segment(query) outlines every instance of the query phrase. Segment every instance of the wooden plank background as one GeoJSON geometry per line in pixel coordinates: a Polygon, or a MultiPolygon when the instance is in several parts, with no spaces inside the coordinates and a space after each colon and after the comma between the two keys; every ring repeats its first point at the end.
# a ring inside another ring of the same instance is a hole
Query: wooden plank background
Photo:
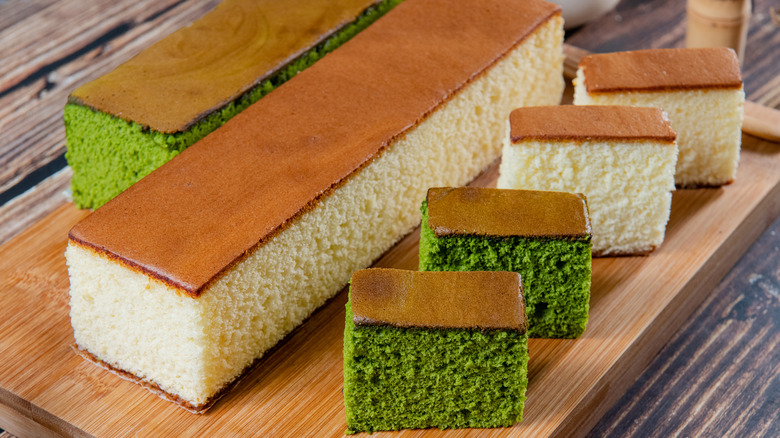
{"type": "Polygon", "coordinates": [[[669,342],[635,383],[589,433],[588,438],[608,436],[656,437],[686,436],[780,437],[780,407],[777,402],[780,391],[780,278],[780,220],[776,220],[732,270],[700,308],[669,342]]]}
{"type": "Polygon", "coordinates": [[[213,8],[219,1],[146,0],[34,1],[11,0],[0,5],[0,130],[3,134],[0,140],[0,223],[0,244],[66,202],[64,192],[69,186],[69,170],[61,172],[66,167],[64,129],[62,118],[63,108],[69,93],[78,86],[104,74],[158,40],[179,28],[189,24],[213,8]],[[59,175],[41,187],[37,185],[58,171],[59,175]]]}

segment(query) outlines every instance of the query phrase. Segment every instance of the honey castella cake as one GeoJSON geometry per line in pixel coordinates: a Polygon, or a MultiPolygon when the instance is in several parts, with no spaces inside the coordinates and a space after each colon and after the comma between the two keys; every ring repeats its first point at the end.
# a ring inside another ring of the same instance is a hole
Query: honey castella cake
{"type": "Polygon", "coordinates": [[[420,271],[512,271],[520,273],[523,278],[530,338],[576,338],[584,332],[588,321],[591,275],[591,228],[585,196],[578,194],[544,191],[510,190],[480,188],[430,188],[422,207],[422,221],[419,251],[420,271]]]}
{"type": "MultiPolygon", "coordinates": [[[[68,163],[73,170],[72,187],[73,201],[81,208],[97,208],[265,95],[346,41],[397,4],[400,0],[225,0],[212,11],[190,26],[181,29],[148,48],[111,72],[76,89],[70,96],[64,112],[68,163]]],[[[262,123],[275,123],[273,118],[262,123]]]]}
{"type": "Polygon", "coordinates": [[[348,432],[426,428],[507,427],[521,421],[526,393],[528,354],[523,290],[520,275],[508,272],[420,272],[389,269],[368,269],[355,272],[351,282],[344,339],[344,395],[348,432]]]}
{"type": "Polygon", "coordinates": [[[116,370],[123,370],[193,410],[202,411],[249,367],[315,310],[347,284],[353,271],[367,266],[419,223],[418,204],[429,186],[464,185],[499,157],[506,115],[513,106],[559,102],[563,87],[562,23],[559,7],[542,1],[512,0],[470,1],[406,0],[364,31],[91,214],[70,231],[67,253],[71,286],[71,319],[78,348],[116,370]]]}
{"type": "Polygon", "coordinates": [[[575,83],[574,103],[578,105],[621,105],[661,107],[668,113],[672,127],[678,134],[677,142],[679,149],[675,180],[678,187],[718,186],[732,182],[736,175],[741,141],[744,95],[738,59],[734,51],[727,48],[692,48],[688,49],[660,49],[592,55],[581,60],[575,83]]]}
{"type": "Polygon", "coordinates": [[[592,230],[592,251],[594,256],[647,254],[662,243],[669,218],[677,153],[676,136],[662,110],[654,108],[608,106],[557,106],[553,107],[520,108],[515,110],[509,116],[509,134],[506,138],[498,182],[498,188],[560,191],[584,194],[587,198],[592,230]]]}

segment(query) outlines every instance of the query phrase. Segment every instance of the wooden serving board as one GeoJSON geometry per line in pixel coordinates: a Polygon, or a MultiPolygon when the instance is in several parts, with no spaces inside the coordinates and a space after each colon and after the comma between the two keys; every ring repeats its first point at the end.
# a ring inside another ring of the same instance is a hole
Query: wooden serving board
{"type": "MultiPolygon", "coordinates": [[[[80,436],[341,436],[346,428],[342,397],[342,341],[346,293],[340,293],[283,342],[232,391],[204,415],[194,415],[160,399],[145,390],[83,360],[72,351],[73,340],[68,317],[68,281],[64,255],[68,229],[87,214],[68,203],[0,248],[0,426],[19,435],[42,436],[60,434],[80,436]]],[[[652,256],[594,259],[590,320],[583,338],[576,340],[530,340],[529,388],[524,421],[512,428],[488,430],[410,431],[377,434],[381,436],[570,436],[584,434],[619,397],[755,239],[780,213],[780,147],[745,135],[738,179],[734,184],[718,189],[682,190],[675,192],[665,243],[652,256]]],[[[418,230],[390,250],[376,265],[412,269],[417,267],[418,230]]],[[[494,186],[497,175],[496,164],[473,183],[482,186],[494,186]]]]}

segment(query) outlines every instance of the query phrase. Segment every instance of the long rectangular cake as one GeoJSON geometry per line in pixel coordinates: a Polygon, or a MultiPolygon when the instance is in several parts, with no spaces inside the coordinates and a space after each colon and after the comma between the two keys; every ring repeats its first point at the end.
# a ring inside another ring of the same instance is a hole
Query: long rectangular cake
{"type": "Polygon", "coordinates": [[[136,380],[197,413],[203,411],[266,352],[345,285],[354,271],[367,266],[419,223],[418,204],[429,186],[466,184],[499,156],[506,114],[515,106],[558,102],[562,93],[562,23],[559,7],[540,0],[492,0],[488,1],[406,0],[366,30],[87,217],[70,231],[67,256],[71,285],[71,320],[78,349],[87,357],[136,380]]]}
{"type": "Polygon", "coordinates": [[[594,256],[643,255],[650,253],[663,242],[671,207],[675,168],[678,152],[675,133],[663,111],[657,108],[618,106],[567,106],[518,108],[511,112],[497,187],[505,189],[542,190],[581,193],[587,197],[592,229],[592,251],[594,256]]]}
{"type": "Polygon", "coordinates": [[[683,49],[658,49],[590,55],[581,60],[575,81],[574,104],[579,105],[621,105],[657,107],[667,112],[672,127],[678,134],[679,155],[676,166],[675,181],[678,187],[720,186],[732,182],[736,177],[741,141],[744,95],[738,58],[733,50],[726,48],[687,48],[683,49]]]}
{"type": "Polygon", "coordinates": [[[344,338],[344,397],[348,432],[426,428],[507,427],[521,421],[528,378],[527,325],[521,277],[514,272],[420,272],[392,269],[366,269],[354,273],[351,283],[344,338]]]}
{"type": "Polygon", "coordinates": [[[430,188],[423,203],[419,255],[421,271],[511,271],[520,273],[523,279],[529,327],[529,338],[576,338],[584,332],[588,320],[591,277],[591,227],[586,198],[580,194],[549,191],[515,190],[463,187],[459,188],[430,188]]]}
{"type": "Polygon", "coordinates": [[[72,187],[73,200],[80,208],[97,208],[265,95],[346,41],[402,0],[225,0],[212,11],[191,25],[175,32],[140,53],[111,72],[80,87],[71,93],[64,111],[68,163],[73,170],[72,187]]]}

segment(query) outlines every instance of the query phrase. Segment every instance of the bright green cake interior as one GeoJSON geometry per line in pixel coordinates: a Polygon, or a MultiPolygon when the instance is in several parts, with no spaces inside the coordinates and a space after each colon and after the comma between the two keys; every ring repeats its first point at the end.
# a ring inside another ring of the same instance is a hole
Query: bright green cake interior
{"type": "Polygon", "coordinates": [[[468,235],[458,235],[437,237],[428,225],[428,215],[427,202],[422,205],[422,219],[419,258],[419,270],[424,271],[512,271],[520,273],[523,283],[529,327],[528,335],[532,338],[576,338],[584,332],[588,319],[591,275],[591,250],[590,239],[575,240],[514,237],[497,238],[468,235]]]}
{"type": "Polygon", "coordinates": [[[384,0],[366,9],[356,20],[301,56],[266,80],[262,82],[240,97],[202,119],[186,131],[171,134],[161,133],[135,123],[74,103],[66,104],[64,114],[67,147],[66,158],[73,171],[72,188],[73,201],[80,208],[95,208],[99,207],[157,168],[177,155],[182,151],[216,129],[243,110],[350,39],[403,0],[384,0]]]}
{"type": "Polygon", "coordinates": [[[389,326],[354,326],[351,308],[348,302],[344,346],[344,393],[348,432],[426,428],[507,427],[521,421],[527,384],[527,335],[511,330],[401,328],[389,326]]]}

